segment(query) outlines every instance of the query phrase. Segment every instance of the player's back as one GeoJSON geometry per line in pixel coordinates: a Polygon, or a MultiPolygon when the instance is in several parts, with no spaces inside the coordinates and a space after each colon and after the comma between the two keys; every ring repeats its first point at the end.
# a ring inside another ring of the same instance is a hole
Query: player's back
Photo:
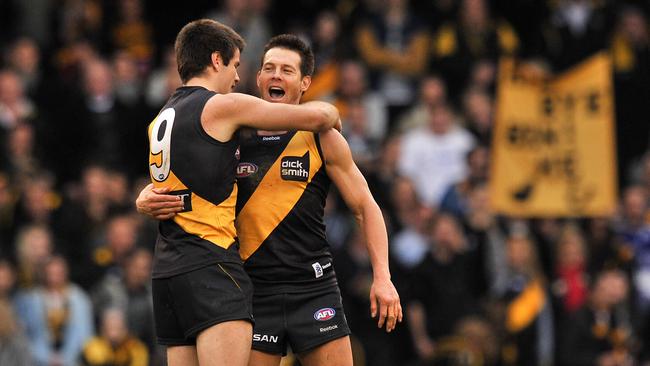
{"type": "Polygon", "coordinates": [[[327,286],[336,283],[329,246],[325,234],[325,226],[323,221],[325,200],[330,186],[330,180],[325,171],[325,165],[319,145],[318,134],[302,131],[279,135],[242,138],[241,143],[240,161],[237,170],[239,188],[237,225],[242,257],[245,261],[245,268],[254,284],[256,293],[273,293],[278,291],[299,292],[327,286]]]}
{"type": "Polygon", "coordinates": [[[201,87],[179,87],[149,127],[150,151],[150,175],[155,187],[169,187],[173,193],[182,197],[185,205],[184,210],[173,218],[159,223],[159,233],[156,245],[153,272],[153,278],[164,278],[193,270],[212,263],[221,262],[241,262],[239,258],[234,224],[237,187],[235,183],[236,153],[239,141],[236,137],[227,142],[217,141],[206,133],[201,124],[201,115],[206,103],[215,93],[201,87]]]}

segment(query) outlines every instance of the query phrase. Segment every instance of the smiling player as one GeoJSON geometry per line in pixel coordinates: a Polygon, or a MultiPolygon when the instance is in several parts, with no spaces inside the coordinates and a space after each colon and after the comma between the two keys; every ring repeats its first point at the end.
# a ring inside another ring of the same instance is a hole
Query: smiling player
{"type": "Polygon", "coordinates": [[[292,105],[267,102],[255,97],[230,92],[239,80],[237,69],[244,40],[230,28],[212,20],[198,20],[188,24],[178,34],[175,46],[179,73],[184,86],[177,89],[149,127],[150,151],[150,174],[154,186],[174,193],[173,198],[183,197],[184,209],[171,220],[160,221],[153,264],[152,283],[155,323],[158,342],[167,346],[168,364],[173,365],[245,365],[248,361],[252,338],[251,294],[252,286],[239,257],[234,221],[237,190],[235,183],[236,153],[239,144],[238,131],[243,127],[274,129],[301,128],[316,131],[334,126],[340,121],[335,107],[326,104],[292,105]]]}
{"type": "MultiPolygon", "coordinates": [[[[251,131],[242,134],[240,145],[240,160],[236,172],[239,189],[237,201],[237,234],[240,244],[240,256],[245,261],[244,266],[254,285],[253,304],[255,323],[250,365],[277,366],[290,345],[304,366],[352,365],[352,355],[349,337],[350,332],[344,314],[323,221],[325,201],[331,181],[335,184],[357,219],[365,235],[375,278],[370,292],[371,314],[378,317],[378,326],[390,332],[403,317],[398,295],[390,279],[386,230],[380,210],[373,198],[362,175],[354,163],[347,143],[337,130],[319,133],[300,131],[277,132],[251,131]]],[[[296,36],[282,35],[272,38],[266,46],[257,82],[263,99],[278,104],[298,104],[302,95],[310,85],[314,61],[310,48],[296,36]]],[[[160,219],[171,217],[179,204],[173,197],[156,194],[149,187],[142,192],[137,202],[138,210],[160,219]]]]}

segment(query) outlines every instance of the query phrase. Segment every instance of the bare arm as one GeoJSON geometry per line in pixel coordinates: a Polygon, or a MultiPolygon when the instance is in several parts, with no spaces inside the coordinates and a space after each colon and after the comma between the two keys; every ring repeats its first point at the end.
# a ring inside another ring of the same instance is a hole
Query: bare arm
{"type": "Polygon", "coordinates": [[[370,292],[371,315],[374,317],[379,315],[378,324],[380,328],[386,323],[386,330],[390,332],[394,329],[396,322],[402,322],[402,311],[399,296],[391,280],[388,262],[388,242],[385,224],[379,207],[372,196],[365,179],[353,161],[348,144],[337,130],[329,130],[320,134],[321,147],[326,161],[327,173],[338,189],[346,203],[353,213],[363,232],[373,270],[373,282],[370,292]]]}
{"type": "Polygon", "coordinates": [[[267,102],[259,98],[239,93],[232,93],[228,94],[219,94],[212,97],[206,104],[202,117],[202,124],[208,134],[220,140],[229,140],[233,132],[242,127],[250,127],[263,130],[304,130],[317,132],[333,128],[340,128],[340,118],[337,108],[328,103],[317,101],[308,102],[300,105],[267,102]]]}
{"type": "Polygon", "coordinates": [[[154,188],[152,184],[148,184],[140,193],[136,201],[136,207],[138,212],[159,220],[166,220],[171,218],[183,209],[183,202],[179,196],[166,194],[171,190],[168,188],[154,188]]]}

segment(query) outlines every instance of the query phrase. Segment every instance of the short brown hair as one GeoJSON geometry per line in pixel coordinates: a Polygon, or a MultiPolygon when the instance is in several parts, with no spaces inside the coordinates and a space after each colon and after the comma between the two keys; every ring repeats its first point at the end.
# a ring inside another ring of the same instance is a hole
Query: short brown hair
{"type": "Polygon", "coordinates": [[[182,82],[185,83],[190,79],[203,73],[206,67],[211,64],[211,54],[218,51],[226,67],[234,55],[236,49],[243,51],[245,43],[242,37],[231,28],[221,23],[208,19],[199,19],[191,22],[184,26],[178,34],[175,43],[175,49],[178,67],[178,71],[182,82]]]}
{"type": "Polygon", "coordinates": [[[301,76],[312,76],[314,71],[314,55],[310,46],[296,35],[288,34],[283,34],[272,37],[265,46],[261,62],[263,64],[266,53],[273,48],[282,48],[297,52],[300,56],[301,60],[300,68],[301,76]]]}

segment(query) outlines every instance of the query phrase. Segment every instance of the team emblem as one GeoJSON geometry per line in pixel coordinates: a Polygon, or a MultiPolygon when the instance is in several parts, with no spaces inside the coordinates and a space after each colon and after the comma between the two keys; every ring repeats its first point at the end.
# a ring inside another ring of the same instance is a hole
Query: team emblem
{"type": "Polygon", "coordinates": [[[326,321],[331,319],[334,318],[334,317],[336,313],[335,309],[331,308],[322,308],[314,313],[314,319],[318,321],[326,321]]]}
{"type": "Polygon", "coordinates": [[[249,176],[257,172],[258,168],[255,164],[251,163],[244,162],[239,164],[238,165],[236,171],[236,177],[239,178],[244,178],[249,176]]]}

